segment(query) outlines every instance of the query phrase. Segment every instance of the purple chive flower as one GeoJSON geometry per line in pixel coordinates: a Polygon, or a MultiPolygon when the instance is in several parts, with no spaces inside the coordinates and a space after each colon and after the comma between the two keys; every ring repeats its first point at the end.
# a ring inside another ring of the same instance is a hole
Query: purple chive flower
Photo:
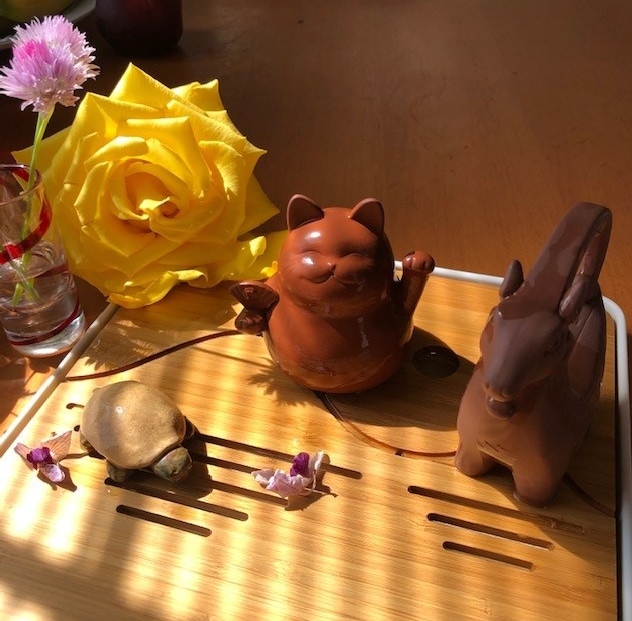
{"type": "Polygon", "coordinates": [[[51,454],[49,447],[45,446],[40,448],[33,448],[26,456],[27,461],[33,464],[36,468],[45,465],[50,464],[50,465],[54,464],[54,459],[51,454]]]}
{"type": "Polygon", "coordinates": [[[301,452],[294,457],[290,471],[290,475],[293,476],[298,474],[305,477],[309,477],[309,467],[310,455],[305,452],[301,452]]]}
{"type": "MultiPolygon", "coordinates": [[[[12,39],[13,55],[8,67],[0,67],[0,93],[22,100],[21,110],[30,105],[37,114],[27,189],[31,189],[34,184],[38,149],[56,105],[73,106],[79,98],[73,93],[89,78],[96,78],[100,69],[92,63],[94,49],[88,45],[84,34],[62,15],[46,16],[41,22],[37,17],[25,26],[17,25],[12,39]]],[[[29,279],[24,276],[24,266],[16,263],[13,267],[23,276],[14,289],[13,303],[17,304],[24,293],[32,300],[37,298],[37,293],[29,279]]],[[[29,205],[23,228],[24,236],[28,231],[30,209],[29,205]]]]}
{"type": "Polygon", "coordinates": [[[20,455],[28,467],[33,470],[40,471],[50,480],[55,483],[59,483],[64,480],[65,474],[58,462],[65,458],[68,454],[70,448],[72,429],[59,434],[54,434],[41,442],[36,447],[31,448],[21,443],[17,443],[14,448],[15,452],[20,455]]]}
{"type": "Polygon", "coordinates": [[[305,452],[301,452],[293,458],[291,469],[289,474],[283,470],[270,468],[254,471],[252,474],[257,482],[266,489],[276,493],[283,498],[287,498],[293,495],[306,495],[316,491],[317,476],[322,467],[329,459],[324,451],[321,450],[311,455],[305,452]]]}
{"type": "Polygon", "coordinates": [[[71,22],[61,15],[46,16],[42,21],[36,18],[25,26],[17,25],[12,39],[13,49],[13,56],[9,66],[0,69],[0,93],[23,100],[22,110],[31,104],[34,111],[49,116],[57,103],[67,106],[73,106],[79,98],[73,93],[89,78],[96,78],[100,69],[92,63],[94,49],[87,44],[85,37],[71,22]]]}

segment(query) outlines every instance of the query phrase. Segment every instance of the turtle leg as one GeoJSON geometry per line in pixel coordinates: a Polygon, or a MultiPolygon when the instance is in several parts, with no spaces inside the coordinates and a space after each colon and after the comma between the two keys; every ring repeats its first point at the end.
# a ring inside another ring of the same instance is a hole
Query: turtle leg
{"type": "Polygon", "coordinates": [[[80,443],[83,448],[88,452],[90,452],[94,450],[83,434],[84,433],[80,432],[80,443]]]}
{"type": "Polygon", "coordinates": [[[185,431],[184,440],[190,439],[192,436],[196,434],[198,430],[197,429],[189,420],[189,419],[185,417],[185,422],[186,426],[185,431]]]}
{"type": "Polygon", "coordinates": [[[156,475],[163,479],[174,482],[179,482],[186,478],[192,469],[192,459],[187,449],[181,446],[179,446],[166,454],[159,460],[150,467],[156,475]]]}
{"type": "Polygon", "coordinates": [[[134,470],[120,468],[116,466],[107,460],[106,465],[108,476],[116,482],[122,483],[128,480],[133,476],[134,470]]]}
{"type": "Polygon", "coordinates": [[[85,437],[81,431],[80,433],[80,444],[85,451],[90,455],[94,457],[101,457],[101,455],[96,451],[85,437]]]}

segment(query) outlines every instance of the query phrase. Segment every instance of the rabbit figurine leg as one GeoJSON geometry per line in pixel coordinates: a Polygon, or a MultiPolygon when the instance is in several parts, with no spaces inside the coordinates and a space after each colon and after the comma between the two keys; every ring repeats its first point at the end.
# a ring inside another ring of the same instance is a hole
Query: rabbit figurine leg
{"type": "Polygon", "coordinates": [[[497,463],[492,457],[478,449],[475,443],[466,443],[460,442],[455,457],[455,463],[458,470],[469,476],[476,476],[484,474],[492,469],[497,463]]]}
{"type": "Polygon", "coordinates": [[[542,468],[535,468],[532,462],[528,467],[523,469],[517,466],[512,471],[514,483],[514,496],[520,501],[531,506],[544,507],[548,505],[552,502],[564,476],[564,472],[555,471],[542,464],[542,468]]]}

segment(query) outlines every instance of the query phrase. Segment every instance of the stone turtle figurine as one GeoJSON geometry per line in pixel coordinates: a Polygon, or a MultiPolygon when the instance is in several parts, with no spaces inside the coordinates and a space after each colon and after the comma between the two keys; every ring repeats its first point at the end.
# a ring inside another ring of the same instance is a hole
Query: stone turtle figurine
{"type": "Polygon", "coordinates": [[[390,378],[400,367],[413,332],[413,315],[429,275],[434,270],[434,259],[423,251],[414,251],[404,256],[401,280],[395,280],[393,252],[384,230],[384,211],[381,203],[372,198],[364,199],[351,209],[343,207],[321,207],[305,196],[295,194],[289,202],[287,210],[288,235],[278,257],[278,272],[264,283],[248,281],[234,285],[230,291],[245,307],[235,321],[236,328],[245,333],[263,335],[272,358],[282,370],[298,384],[313,390],[340,393],[349,393],[369,389],[390,378]]]}
{"type": "Polygon", "coordinates": [[[122,482],[130,478],[137,469],[149,468],[159,477],[168,481],[179,482],[185,479],[192,469],[192,459],[187,449],[181,446],[182,442],[193,435],[196,430],[172,400],[158,389],[136,381],[121,381],[94,390],[83,411],[80,433],[80,442],[85,449],[106,459],[108,475],[115,481],[122,482]]]}

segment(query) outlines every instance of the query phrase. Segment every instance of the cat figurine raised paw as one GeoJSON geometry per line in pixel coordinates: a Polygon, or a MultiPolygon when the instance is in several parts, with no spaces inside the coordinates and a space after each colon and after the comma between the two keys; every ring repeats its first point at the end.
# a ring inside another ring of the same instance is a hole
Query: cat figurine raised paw
{"type": "Polygon", "coordinates": [[[278,271],[265,282],[247,281],[233,285],[230,292],[245,306],[234,322],[237,329],[247,334],[263,334],[272,358],[284,372],[298,384],[317,391],[337,393],[351,393],[374,387],[391,377],[400,367],[413,332],[413,315],[429,275],[434,270],[434,260],[429,254],[419,251],[411,252],[402,260],[402,278],[395,281],[393,252],[384,230],[384,210],[379,201],[370,198],[361,201],[352,209],[337,207],[321,208],[306,196],[296,195],[289,201],[287,212],[288,235],[278,257],[278,271]]]}

